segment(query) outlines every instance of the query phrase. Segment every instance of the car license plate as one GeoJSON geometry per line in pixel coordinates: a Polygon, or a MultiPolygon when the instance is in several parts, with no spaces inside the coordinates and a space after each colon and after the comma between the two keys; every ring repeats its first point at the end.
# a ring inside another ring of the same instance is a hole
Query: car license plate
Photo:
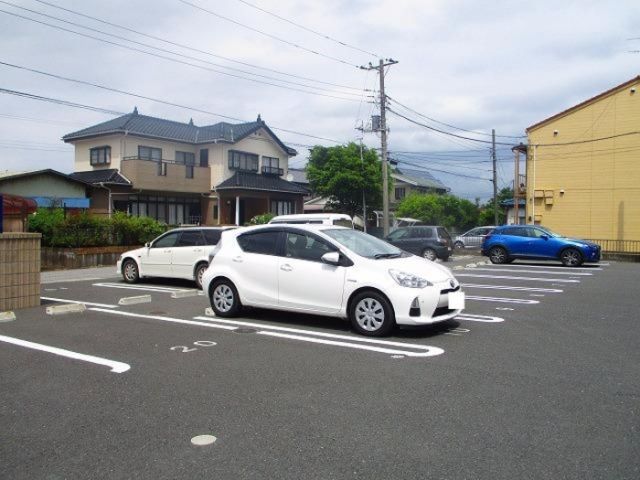
{"type": "Polygon", "coordinates": [[[460,291],[450,292],[448,295],[448,308],[453,310],[464,309],[465,307],[465,296],[464,292],[460,291]]]}

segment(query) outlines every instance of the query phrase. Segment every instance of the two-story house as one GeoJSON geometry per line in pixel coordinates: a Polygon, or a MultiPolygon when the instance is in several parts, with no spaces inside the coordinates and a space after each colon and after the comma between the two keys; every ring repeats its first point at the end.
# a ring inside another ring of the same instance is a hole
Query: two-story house
{"type": "Polygon", "coordinates": [[[132,113],[65,135],[62,140],[75,146],[75,171],[72,176],[93,186],[91,208],[94,213],[110,214],[114,211],[125,211],[136,216],[148,216],[172,225],[189,223],[242,225],[256,215],[271,212],[275,214],[302,213],[305,188],[286,180],[289,158],[298,153],[285,145],[259,116],[255,122],[232,124],[224,122],[202,127],[194,125],[193,121],[182,123],[139,114],[136,107],[132,113]]]}

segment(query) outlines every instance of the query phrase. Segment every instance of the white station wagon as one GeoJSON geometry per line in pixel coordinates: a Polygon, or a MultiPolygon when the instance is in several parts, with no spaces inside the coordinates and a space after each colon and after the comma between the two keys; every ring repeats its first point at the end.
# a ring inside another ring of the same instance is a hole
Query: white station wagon
{"type": "Polygon", "coordinates": [[[216,227],[189,227],[170,230],[152,241],[147,243],[144,247],[123,253],[117,262],[117,273],[122,275],[124,280],[129,283],[136,283],[140,278],[151,277],[179,278],[193,280],[200,289],[202,285],[202,276],[208,265],[209,254],[217,243],[224,228],[216,227]]]}
{"type": "Polygon", "coordinates": [[[209,267],[202,277],[203,289],[209,297],[213,311],[219,317],[237,316],[243,306],[250,306],[348,318],[356,331],[364,335],[379,336],[389,333],[395,325],[425,325],[452,319],[464,309],[464,293],[449,269],[431,261],[405,252],[373,236],[348,228],[324,225],[272,225],[242,228],[223,233],[220,241],[213,251],[209,267]]]}

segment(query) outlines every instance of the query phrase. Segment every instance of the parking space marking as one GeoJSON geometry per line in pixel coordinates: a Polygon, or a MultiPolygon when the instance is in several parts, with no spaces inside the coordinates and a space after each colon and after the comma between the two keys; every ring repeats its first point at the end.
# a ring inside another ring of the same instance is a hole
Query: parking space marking
{"type": "Polygon", "coordinates": [[[140,314],[118,310],[110,310],[99,308],[91,308],[88,310],[136,318],[148,319],[197,326],[202,326],[210,328],[216,328],[226,330],[235,330],[237,327],[230,327],[223,325],[193,321],[170,317],[154,315],[140,314]]]}
{"type": "Polygon", "coordinates": [[[520,264],[514,263],[516,264],[492,264],[492,268],[498,268],[502,269],[513,268],[538,269],[542,269],[565,270],[582,270],[599,271],[604,270],[600,267],[603,265],[610,265],[608,264],[597,264],[601,266],[587,267],[570,267],[551,265],[532,265],[520,264]]]}
{"type": "Polygon", "coordinates": [[[116,305],[105,304],[74,300],[63,299],[50,297],[44,297],[40,296],[41,300],[45,300],[50,301],[64,303],[83,304],[88,306],[92,306],[104,308],[118,308],[118,306],[116,305]]]}
{"type": "MultiPolygon", "coordinates": [[[[535,271],[536,274],[548,274],[565,275],[592,276],[593,274],[589,272],[560,271],[539,271],[535,271]]],[[[504,272],[515,273],[532,273],[527,270],[514,269],[500,268],[499,270],[504,272]]],[[[497,270],[493,267],[483,268],[485,267],[477,267],[472,270],[479,271],[494,271],[497,270]]]]}
{"type": "Polygon", "coordinates": [[[552,293],[562,293],[564,290],[558,289],[527,287],[495,285],[471,284],[463,283],[462,286],[466,288],[492,289],[502,290],[525,291],[537,292],[552,293]]]}
{"type": "Polygon", "coordinates": [[[198,316],[194,319],[237,326],[234,328],[246,327],[257,328],[256,334],[292,339],[297,340],[372,351],[414,357],[428,357],[443,354],[444,350],[440,348],[426,345],[380,340],[371,338],[350,336],[337,334],[285,327],[281,327],[250,322],[198,316]],[[408,348],[418,350],[420,352],[415,352],[385,348],[384,346],[391,347],[408,348]],[[350,342],[368,343],[374,345],[380,345],[384,347],[376,347],[369,345],[363,345],[351,343],[350,342]],[[341,341],[331,340],[326,339],[336,339],[341,341]],[[348,340],[348,342],[344,342],[340,340],[348,340]]]}
{"type": "Polygon", "coordinates": [[[510,298],[498,297],[494,297],[472,296],[467,295],[464,297],[468,300],[484,301],[488,301],[502,303],[528,304],[539,304],[539,300],[523,299],[510,298]]]}
{"type": "Polygon", "coordinates": [[[536,281],[553,282],[576,283],[580,283],[580,280],[569,279],[547,278],[532,277],[510,276],[480,274],[460,273],[456,273],[455,277],[468,277],[489,278],[502,279],[525,280],[536,281]]]}
{"type": "MultiPolygon", "coordinates": [[[[472,321],[488,323],[497,323],[504,322],[504,319],[500,317],[489,316],[472,314],[464,313],[466,314],[460,314],[455,317],[456,320],[472,321]]],[[[508,310],[513,310],[512,308],[508,310]]]]}
{"type": "Polygon", "coordinates": [[[124,373],[130,369],[130,365],[122,362],[114,361],[90,355],[83,354],[59,348],[5,336],[0,335],[0,341],[32,349],[46,352],[69,358],[106,366],[110,368],[112,373],[124,373]]]}
{"type": "Polygon", "coordinates": [[[179,288],[156,286],[152,285],[146,286],[139,286],[129,285],[114,283],[95,283],[91,285],[98,287],[115,288],[133,290],[137,290],[153,292],[171,293],[178,292],[184,292],[193,291],[198,292],[199,290],[195,289],[191,289],[179,288]]]}

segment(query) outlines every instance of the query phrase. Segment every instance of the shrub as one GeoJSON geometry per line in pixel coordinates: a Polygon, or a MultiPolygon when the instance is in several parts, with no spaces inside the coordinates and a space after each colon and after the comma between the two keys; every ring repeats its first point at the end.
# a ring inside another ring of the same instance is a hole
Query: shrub
{"type": "Polygon", "coordinates": [[[269,223],[270,220],[274,218],[275,215],[271,213],[265,213],[263,214],[254,216],[249,222],[249,225],[258,225],[265,224],[269,223]]]}

